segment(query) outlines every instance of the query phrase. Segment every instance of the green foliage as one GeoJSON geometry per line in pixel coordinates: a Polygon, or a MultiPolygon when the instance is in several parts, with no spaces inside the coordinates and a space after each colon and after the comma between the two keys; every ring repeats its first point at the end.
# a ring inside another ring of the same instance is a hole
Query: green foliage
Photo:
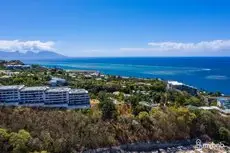
{"type": "Polygon", "coordinates": [[[8,140],[10,135],[9,134],[6,129],[0,128],[0,151],[6,151],[9,146],[5,144],[8,144],[6,143],[8,140]]]}
{"type": "Polygon", "coordinates": [[[45,109],[15,108],[0,108],[0,127],[5,127],[6,129],[0,129],[0,138],[5,138],[0,140],[0,151],[4,152],[41,152],[42,150],[53,153],[66,152],[80,152],[92,148],[106,147],[123,143],[127,143],[136,141],[153,140],[167,140],[186,139],[199,137],[203,135],[208,135],[210,138],[227,142],[229,141],[230,119],[229,117],[224,117],[215,112],[199,110],[191,111],[184,107],[170,107],[154,108],[150,111],[148,110],[140,111],[137,116],[130,115],[128,116],[124,116],[116,113],[116,106],[109,100],[107,101],[103,101],[99,110],[92,108],[91,112],[85,113],[80,111],[62,110],[45,109]],[[101,110],[103,115],[99,115],[101,110]],[[8,131],[20,131],[18,132],[10,132],[8,131]]]}
{"type": "Polygon", "coordinates": [[[100,102],[100,108],[102,112],[102,119],[106,120],[109,119],[109,120],[112,119],[116,119],[117,117],[117,111],[115,105],[110,99],[106,99],[106,100],[100,102]]]}
{"type": "Polygon", "coordinates": [[[9,135],[6,129],[0,128],[0,139],[3,140],[8,140],[9,136],[9,135]]]}
{"type": "Polygon", "coordinates": [[[230,130],[225,128],[226,127],[221,127],[219,130],[220,139],[225,142],[229,144],[230,144],[230,130]]]}
{"type": "Polygon", "coordinates": [[[212,102],[211,100],[210,106],[217,106],[217,100],[213,100],[212,102]]]}
{"type": "Polygon", "coordinates": [[[147,112],[152,108],[142,105],[139,104],[134,107],[132,107],[133,109],[133,114],[136,115],[137,115],[141,112],[147,112]]]}
{"type": "Polygon", "coordinates": [[[33,153],[49,153],[46,151],[40,151],[42,152],[38,151],[34,151],[33,153]]]}
{"type": "Polygon", "coordinates": [[[143,111],[145,112],[140,112],[138,115],[139,120],[143,120],[149,117],[149,116],[148,112],[143,111]]]}
{"type": "Polygon", "coordinates": [[[179,106],[183,106],[184,105],[186,100],[184,96],[182,95],[178,95],[175,99],[176,105],[179,106]]]}
{"type": "Polygon", "coordinates": [[[30,133],[22,129],[21,131],[20,129],[18,133],[13,132],[9,133],[8,133],[6,129],[1,128],[0,131],[0,151],[9,152],[18,153],[22,153],[29,152],[30,148],[28,146],[28,142],[33,138],[30,135],[30,133]]]}
{"type": "Polygon", "coordinates": [[[19,130],[19,132],[18,133],[12,132],[10,135],[9,140],[9,144],[13,147],[13,151],[11,152],[20,153],[26,152],[28,151],[28,147],[27,144],[31,138],[30,133],[26,132],[28,131],[23,130],[19,130]]]}
{"type": "Polygon", "coordinates": [[[205,105],[201,97],[194,97],[185,92],[169,91],[165,90],[166,84],[162,81],[151,79],[140,79],[132,78],[124,79],[120,77],[110,76],[97,80],[96,76],[89,79],[82,74],[77,74],[74,78],[67,72],[60,69],[44,69],[35,64],[32,70],[21,71],[19,75],[11,77],[6,81],[0,80],[0,84],[6,85],[15,84],[24,84],[28,86],[39,85],[45,85],[52,75],[66,79],[71,87],[84,88],[89,90],[90,96],[100,101],[99,106],[86,111],[68,110],[39,109],[21,108],[0,108],[0,127],[5,127],[6,129],[0,128],[0,151],[11,152],[36,152],[41,153],[50,152],[54,153],[65,152],[80,152],[92,148],[104,147],[137,141],[156,140],[167,140],[186,139],[199,137],[203,135],[207,135],[213,139],[229,142],[230,118],[224,117],[213,111],[193,110],[189,110],[182,106],[189,105],[200,106],[205,105]],[[112,99],[123,101],[127,107],[117,106],[113,103],[112,99]],[[161,107],[151,108],[152,103],[161,105],[161,107]],[[120,95],[114,95],[113,92],[119,91],[120,95]],[[142,104],[144,100],[147,105],[142,104]],[[123,95],[128,93],[128,96],[123,95]],[[120,108],[126,108],[121,110],[120,108]]]}
{"type": "Polygon", "coordinates": [[[30,72],[24,71],[26,72],[21,72],[20,74],[7,79],[7,81],[0,80],[0,83],[4,85],[8,85],[23,84],[27,86],[45,85],[46,85],[48,81],[51,77],[48,75],[41,74],[34,72],[30,72]]]}
{"type": "Polygon", "coordinates": [[[189,97],[191,98],[187,98],[185,102],[186,105],[199,106],[204,106],[205,105],[199,98],[195,97],[189,97]]]}

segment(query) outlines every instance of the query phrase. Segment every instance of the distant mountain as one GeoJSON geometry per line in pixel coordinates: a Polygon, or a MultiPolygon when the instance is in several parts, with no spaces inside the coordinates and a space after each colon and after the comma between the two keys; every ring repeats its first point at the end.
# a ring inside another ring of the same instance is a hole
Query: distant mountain
{"type": "Polygon", "coordinates": [[[45,60],[50,59],[57,59],[68,58],[65,56],[54,52],[48,51],[42,51],[36,52],[28,51],[24,53],[17,51],[14,52],[0,51],[0,60],[36,60],[47,59],[45,60]]]}

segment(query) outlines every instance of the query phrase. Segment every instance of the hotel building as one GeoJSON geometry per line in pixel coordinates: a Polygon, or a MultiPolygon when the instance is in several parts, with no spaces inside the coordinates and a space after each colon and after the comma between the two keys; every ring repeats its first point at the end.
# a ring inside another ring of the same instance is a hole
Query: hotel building
{"type": "Polygon", "coordinates": [[[0,86],[0,102],[8,104],[6,103],[17,103],[20,99],[20,90],[25,86],[23,85],[14,85],[12,86],[0,86]]]}
{"type": "Polygon", "coordinates": [[[45,86],[29,87],[25,87],[22,85],[19,85],[15,86],[0,86],[0,103],[1,105],[5,105],[9,103],[14,105],[31,106],[52,107],[56,107],[75,108],[90,108],[90,99],[88,93],[89,92],[84,89],[73,89],[65,87],[60,87],[50,88],[45,86]]]}
{"type": "Polygon", "coordinates": [[[69,91],[72,89],[63,87],[58,87],[56,88],[52,88],[48,89],[45,93],[45,105],[55,105],[59,106],[57,105],[63,106],[61,105],[65,106],[63,105],[68,104],[69,100],[69,91]]]}
{"type": "Polygon", "coordinates": [[[20,92],[20,99],[19,103],[22,104],[40,104],[45,102],[45,91],[49,88],[45,86],[39,86],[37,87],[26,87],[21,89],[20,92]]]}
{"type": "Polygon", "coordinates": [[[69,105],[86,105],[90,103],[89,101],[90,99],[88,93],[88,91],[84,89],[71,89],[69,92],[69,105]]]}

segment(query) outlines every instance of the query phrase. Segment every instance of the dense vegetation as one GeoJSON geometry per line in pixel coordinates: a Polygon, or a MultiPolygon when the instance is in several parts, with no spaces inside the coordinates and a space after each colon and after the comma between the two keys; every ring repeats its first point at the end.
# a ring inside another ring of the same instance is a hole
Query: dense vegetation
{"type": "Polygon", "coordinates": [[[166,84],[162,81],[155,79],[148,79],[128,78],[124,78],[117,76],[112,76],[100,77],[94,76],[90,78],[86,78],[85,75],[80,73],[72,74],[60,69],[49,69],[43,68],[37,65],[33,65],[33,69],[25,70],[16,70],[20,73],[8,78],[0,78],[0,84],[4,85],[8,85],[23,84],[27,86],[32,86],[47,85],[52,76],[59,77],[63,78],[67,80],[69,86],[73,88],[83,88],[88,90],[90,95],[91,99],[99,99],[99,95],[103,92],[103,95],[119,101],[119,102],[130,103],[134,104],[143,101],[151,104],[153,103],[170,104],[180,106],[182,106],[190,104],[196,106],[201,106],[205,105],[203,98],[198,96],[196,97],[192,96],[185,92],[169,91],[166,90],[166,84]],[[114,94],[114,92],[118,92],[118,94],[114,94]]]}
{"type": "Polygon", "coordinates": [[[89,78],[85,75],[81,73],[71,73],[58,69],[49,69],[43,68],[37,65],[33,65],[33,69],[25,70],[19,70],[20,73],[11,77],[0,79],[0,84],[6,85],[15,84],[24,84],[28,86],[42,85],[46,85],[52,76],[64,78],[67,80],[70,87],[84,88],[89,91],[91,99],[97,99],[100,103],[95,105],[89,110],[66,110],[52,109],[30,108],[20,108],[0,107],[0,152],[13,152],[17,153],[32,152],[52,152],[56,153],[77,152],[93,148],[104,147],[139,141],[158,140],[167,141],[172,140],[196,138],[198,137],[207,140],[223,141],[226,144],[230,145],[230,117],[217,113],[219,112],[194,109],[187,109],[186,105],[200,106],[209,105],[203,101],[203,95],[196,96],[192,96],[185,92],[175,91],[168,91],[164,82],[157,79],[147,79],[125,78],[114,76],[93,76],[89,78]],[[158,104],[158,107],[152,107],[151,104],[158,104]]]}
{"type": "Polygon", "coordinates": [[[205,138],[206,140],[211,138],[217,140],[225,141],[226,144],[230,142],[230,118],[221,116],[217,113],[209,111],[191,111],[183,107],[167,107],[151,109],[150,111],[142,111],[136,116],[133,115],[126,110],[133,109],[126,105],[121,105],[115,108],[108,100],[100,110],[95,107],[91,110],[85,111],[71,111],[45,110],[26,108],[0,108],[0,148],[1,152],[32,152],[45,150],[49,152],[67,152],[82,151],[91,148],[95,148],[121,144],[131,142],[153,140],[174,140],[201,137],[205,138]]]}

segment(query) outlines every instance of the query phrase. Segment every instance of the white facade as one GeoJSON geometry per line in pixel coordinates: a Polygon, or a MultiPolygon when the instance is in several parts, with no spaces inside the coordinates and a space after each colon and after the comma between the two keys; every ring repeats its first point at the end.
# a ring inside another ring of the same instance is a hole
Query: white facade
{"type": "Polygon", "coordinates": [[[90,100],[88,93],[89,92],[84,89],[72,89],[71,91],[70,89],[69,96],[69,105],[88,105],[90,104],[89,100],[90,100]]]}
{"type": "Polygon", "coordinates": [[[23,85],[19,85],[17,86],[0,86],[0,105],[5,105],[9,103],[10,106],[13,102],[14,105],[30,106],[53,107],[58,107],[75,108],[90,108],[90,98],[87,91],[84,89],[71,89],[66,87],[60,88],[62,87],[50,88],[45,86],[29,87],[24,87],[23,85]]]}
{"type": "Polygon", "coordinates": [[[49,82],[49,83],[52,87],[61,86],[65,85],[67,82],[66,80],[61,78],[53,77],[49,82]]]}
{"type": "Polygon", "coordinates": [[[40,87],[26,87],[22,89],[21,88],[20,95],[20,104],[33,104],[44,103],[45,99],[45,92],[48,88],[49,87],[42,86],[40,87]]]}
{"type": "Polygon", "coordinates": [[[20,99],[20,93],[19,91],[25,86],[23,85],[16,85],[12,86],[0,86],[0,102],[9,103],[17,103],[20,99]]]}

